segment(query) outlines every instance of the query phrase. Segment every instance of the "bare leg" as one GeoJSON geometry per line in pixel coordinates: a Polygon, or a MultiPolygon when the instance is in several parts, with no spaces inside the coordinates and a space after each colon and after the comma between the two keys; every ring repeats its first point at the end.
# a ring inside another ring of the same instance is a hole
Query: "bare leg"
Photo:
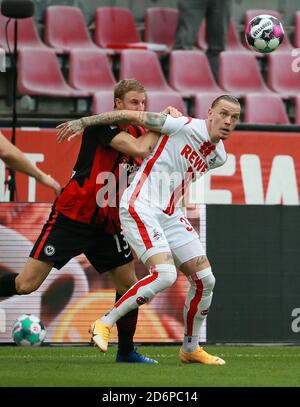
{"type": "Polygon", "coordinates": [[[49,263],[34,259],[29,257],[26,262],[23,269],[17,277],[15,281],[16,287],[18,294],[29,294],[34,291],[38,289],[50,272],[53,267],[53,263],[49,263]]]}
{"type": "MultiPolygon", "coordinates": [[[[118,350],[117,361],[130,354],[130,352],[134,351],[134,344],[133,340],[136,329],[138,317],[138,307],[126,314],[122,317],[116,322],[118,333],[118,350]]],[[[126,291],[137,282],[137,278],[135,272],[134,263],[133,261],[124,265],[117,267],[109,272],[113,282],[116,288],[116,303],[126,291]]]]}

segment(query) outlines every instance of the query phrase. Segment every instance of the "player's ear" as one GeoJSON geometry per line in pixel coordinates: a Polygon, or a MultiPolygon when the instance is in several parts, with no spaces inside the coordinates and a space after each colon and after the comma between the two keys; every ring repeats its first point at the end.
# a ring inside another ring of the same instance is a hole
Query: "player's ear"
{"type": "Polygon", "coordinates": [[[114,103],[115,101],[115,107],[118,109],[123,109],[123,101],[119,98],[115,98],[114,103]]]}

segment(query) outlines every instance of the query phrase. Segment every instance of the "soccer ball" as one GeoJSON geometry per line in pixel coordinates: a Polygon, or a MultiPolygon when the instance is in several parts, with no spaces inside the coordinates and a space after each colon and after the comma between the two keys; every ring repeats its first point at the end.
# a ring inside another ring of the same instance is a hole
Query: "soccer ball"
{"type": "Polygon", "coordinates": [[[44,340],[46,334],[46,330],[42,321],[37,317],[33,315],[29,314],[25,314],[18,317],[14,323],[12,332],[12,336],[14,341],[17,345],[26,346],[39,346],[44,340]]]}
{"type": "Polygon", "coordinates": [[[279,47],[283,40],[284,36],[284,31],[283,27],[281,23],[277,18],[270,15],[258,15],[250,20],[246,26],[245,35],[248,44],[256,51],[263,53],[269,53],[275,50],[279,47]]]}

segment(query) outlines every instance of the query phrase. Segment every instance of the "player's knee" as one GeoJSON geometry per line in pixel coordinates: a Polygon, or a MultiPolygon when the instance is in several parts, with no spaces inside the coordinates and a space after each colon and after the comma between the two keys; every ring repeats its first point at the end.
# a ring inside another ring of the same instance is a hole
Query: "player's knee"
{"type": "Polygon", "coordinates": [[[203,293],[208,294],[209,294],[213,291],[215,284],[216,280],[212,272],[211,267],[207,268],[196,273],[195,272],[195,277],[189,279],[192,286],[194,285],[196,286],[197,285],[197,281],[201,280],[202,287],[203,293]]]}
{"type": "Polygon", "coordinates": [[[215,284],[216,280],[212,272],[210,272],[207,276],[203,278],[203,282],[206,290],[209,291],[213,291],[215,284]]]}
{"type": "Polygon", "coordinates": [[[32,293],[34,290],[31,285],[26,282],[20,281],[17,278],[15,283],[16,287],[16,290],[19,295],[26,295],[32,293]]]}
{"type": "Polygon", "coordinates": [[[175,266],[171,266],[175,269],[173,271],[164,275],[164,280],[167,287],[165,288],[168,288],[172,286],[175,282],[177,278],[176,270],[175,266]]]}
{"type": "Polygon", "coordinates": [[[176,267],[170,264],[158,264],[150,268],[151,275],[146,277],[142,280],[145,283],[141,285],[138,290],[139,300],[142,299],[143,301],[137,303],[140,305],[150,300],[157,294],[165,289],[170,288],[176,280],[177,276],[176,267]]]}
{"type": "Polygon", "coordinates": [[[155,269],[158,274],[157,283],[158,283],[160,287],[160,291],[167,288],[171,287],[175,282],[177,278],[177,274],[175,266],[171,264],[161,264],[155,266],[155,269]]]}
{"type": "Polygon", "coordinates": [[[133,280],[129,282],[129,281],[122,284],[121,285],[119,284],[116,285],[116,290],[120,295],[124,295],[138,280],[136,278],[136,281],[133,281],[133,280]]]}
{"type": "Polygon", "coordinates": [[[121,295],[125,294],[138,280],[135,273],[134,265],[130,263],[127,264],[122,266],[117,267],[110,272],[110,273],[115,285],[116,291],[121,295]]]}
{"type": "Polygon", "coordinates": [[[24,280],[18,276],[17,277],[15,281],[16,291],[17,291],[19,295],[26,295],[30,294],[36,290],[40,286],[37,286],[31,282],[27,280],[24,280]]]}

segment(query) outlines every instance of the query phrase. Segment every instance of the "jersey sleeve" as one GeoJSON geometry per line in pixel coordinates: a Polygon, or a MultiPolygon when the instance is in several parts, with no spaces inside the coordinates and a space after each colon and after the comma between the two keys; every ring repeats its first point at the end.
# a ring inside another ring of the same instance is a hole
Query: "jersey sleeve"
{"type": "Polygon", "coordinates": [[[105,147],[108,147],[115,136],[121,132],[121,130],[116,126],[112,126],[106,125],[102,126],[96,125],[98,126],[91,126],[86,128],[84,132],[86,136],[91,137],[93,137],[96,141],[97,139],[97,144],[99,144],[105,147]]]}
{"type": "Polygon", "coordinates": [[[163,134],[167,134],[171,135],[176,133],[184,127],[184,125],[188,124],[191,120],[192,119],[185,116],[182,116],[177,118],[173,118],[171,115],[167,115],[167,118],[163,126],[161,133],[163,134]]]}

